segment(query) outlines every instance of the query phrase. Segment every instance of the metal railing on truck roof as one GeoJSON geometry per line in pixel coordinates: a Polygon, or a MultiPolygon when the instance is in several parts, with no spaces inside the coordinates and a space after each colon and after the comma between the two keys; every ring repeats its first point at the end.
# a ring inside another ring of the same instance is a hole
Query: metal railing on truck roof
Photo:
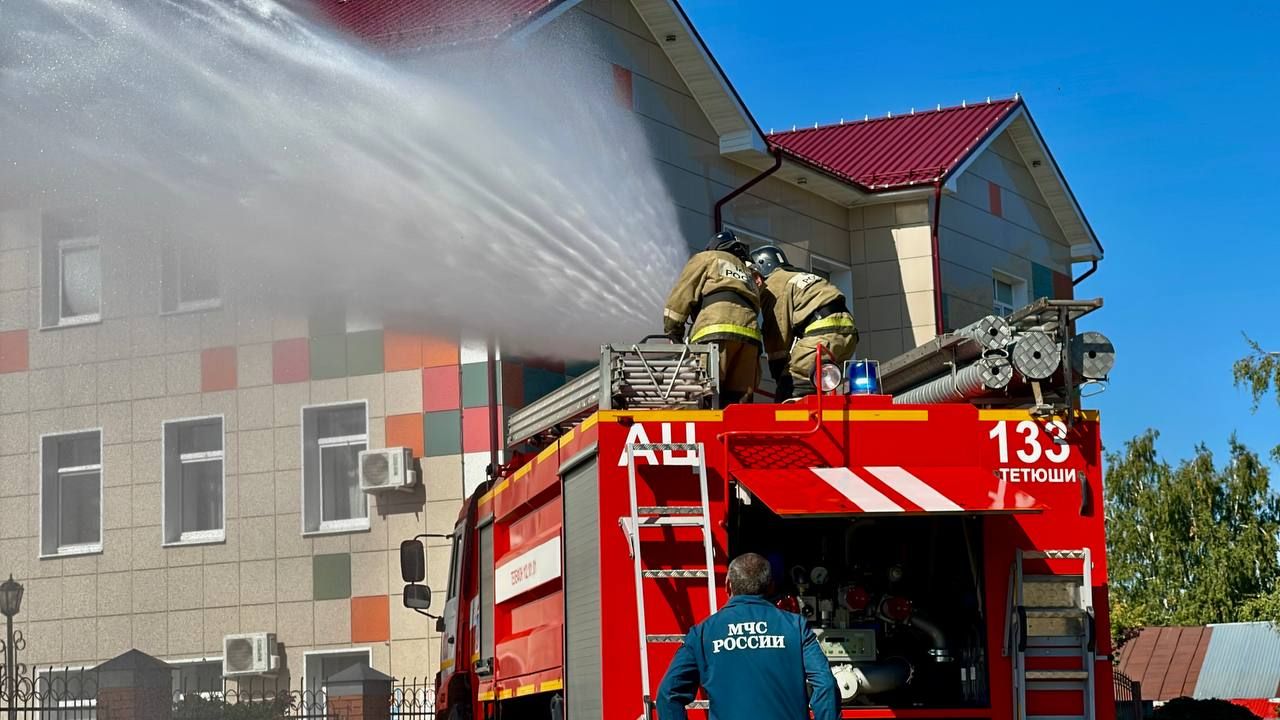
{"type": "Polygon", "coordinates": [[[633,345],[602,345],[599,365],[542,398],[513,413],[507,421],[507,444],[511,447],[556,437],[598,410],[623,409],[703,409],[712,407],[719,392],[719,357],[715,346],[699,344],[673,344],[658,336],[651,336],[633,345]]]}

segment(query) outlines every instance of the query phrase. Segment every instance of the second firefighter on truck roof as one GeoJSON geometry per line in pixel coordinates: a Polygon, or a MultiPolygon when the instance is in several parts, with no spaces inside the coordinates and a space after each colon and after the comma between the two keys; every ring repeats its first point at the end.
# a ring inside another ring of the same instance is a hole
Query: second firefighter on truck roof
{"type": "Polygon", "coordinates": [[[684,342],[687,321],[693,316],[688,342],[714,344],[719,348],[721,405],[750,400],[759,382],[759,353],[762,342],[769,355],[771,372],[778,383],[778,401],[814,392],[815,347],[821,342],[840,364],[851,357],[858,337],[841,292],[823,278],[792,268],[780,250],[767,246],[748,256],[748,248],[729,230],[715,235],[706,250],[691,257],[669,296],[664,313],[664,332],[676,342],[684,342]],[[759,319],[763,300],[765,333],[760,332],[759,319]]]}

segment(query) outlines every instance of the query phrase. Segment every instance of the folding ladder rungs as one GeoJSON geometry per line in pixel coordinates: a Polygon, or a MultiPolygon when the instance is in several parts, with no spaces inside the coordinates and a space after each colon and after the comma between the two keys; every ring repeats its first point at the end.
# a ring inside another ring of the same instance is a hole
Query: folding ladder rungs
{"type": "Polygon", "coordinates": [[[1025,607],[1024,610],[1029,618],[1079,618],[1088,614],[1083,608],[1063,607],[1025,607]]]}
{"type": "Polygon", "coordinates": [[[1024,677],[1029,681],[1042,681],[1046,682],[1055,681],[1081,681],[1088,680],[1090,674],[1084,670],[1027,670],[1024,677]]]}
{"type": "Polygon", "coordinates": [[[686,636],[678,634],[647,634],[646,639],[649,643],[662,644],[681,643],[686,636]]]}
{"type": "Polygon", "coordinates": [[[1056,559],[1074,559],[1083,560],[1086,556],[1086,551],[1082,550],[1045,550],[1041,551],[1022,551],[1022,558],[1025,560],[1056,559]]]}
{"type": "Polygon", "coordinates": [[[637,514],[644,516],[702,515],[702,508],[699,506],[693,506],[681,505],[679,506],[644,506],[637,508],[637,514]]]}
{"type": "Polygon", "coordinates": [[[634,453],[647,452],[686,452],[693,453],[698,451],[698,444],[694,443],[652,443],[648,444],[634,444],[630,445],[634,453]]]}
{"type": "Polygon", "coordinates": [[[704,569],[650,569],[641,571],[644,578],[664,578],[689,579],[708,578],[709,572],[704,569]]]}

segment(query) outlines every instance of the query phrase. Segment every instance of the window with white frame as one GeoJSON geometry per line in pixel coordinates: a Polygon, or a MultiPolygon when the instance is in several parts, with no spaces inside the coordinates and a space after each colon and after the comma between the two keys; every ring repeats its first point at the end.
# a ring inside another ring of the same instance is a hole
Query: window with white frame
{"type": "Polygon", "coordinates": [[[303,408],[303,519],[305,532],[336,532],[368,529],[369,525],[367,498],[358,483],[358,454],[367,448],[367,404],[361,402],[303,408]]]}
{"type": "Polygon", "coordinates": [[[324,711],[324,701],[327,691],[326,687],[334,676],[353,667],[372,664],[371,650],[367,648],[327,651],[304,652],[304,683],[308,697],[304,698],[304,707],[311,712],[324,711]]]}
{"type": "Polygon", "coordinates": [[[43,699],[40,717],[52,720],[97,720],[96,709],[97,677],[90,666],[67,667],[42,669],[37,672],[33,694],[43,699]]]}
{"type": "Polygon", "coordinates": [[[100,243],[95,219],[91,213],[64,213],[46,213],[43,219],[41,256],[41,289],[42,327],[54,327],[97,322],[101,319],[102,280],[100,243]]]}
{"type": "Polygon", "coordinates": [[[218,699],[223,697],[224,686],[222,658],[199,658],[195,659],[172,660],[166,661],[172,666],[172,688],[174,700],[179,702],[189,697],[196,697],[204,699],[218,699]]]}
{"type": "Polygon", "coordinates": [[[222,541],[225,537],[224,498],[224,443],[223,420],[220,416],[165,422],[163,434],[164,468],[163,481],[163,513],[164,539],[166,544],[222,541]]]}
{"type": "Polygon", "coordinates": [[[65,434],[42,436],[41,441],[41,554],[47,556],[101,551],[102,547],[101,525],[102,493],[101,430],[93,430],[65,434]]]}
{"type": "Polygon", "coordinates": [[[167,244],[162,251],[161,300],[161,311],[167,313],[185,312],[212,309],[222,306],[218,263],[212,243],[189,240],[167,244]]]}
{"type": "Polygon", "coordinates": [[[993,273],[993,309],[995,316],[1006,317],[1027,304],[1026,281],[1011,275],[997,271],[993,273]]]}
{"type": "Polygon", "coordinates": [[[853,296],[853,279],[852,270],[850,266],[812,254],[810,261],[812,273],[827,280],[843,293],[848,307],[852,308],[853,296]]]}

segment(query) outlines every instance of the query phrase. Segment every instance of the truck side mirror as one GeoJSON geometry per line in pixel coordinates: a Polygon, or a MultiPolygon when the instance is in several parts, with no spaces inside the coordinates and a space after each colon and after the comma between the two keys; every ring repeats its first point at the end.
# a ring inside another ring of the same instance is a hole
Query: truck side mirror
{"type": "Polygon", "coordinates": [[[413,584],[408,584],[404,587],[403,594],[403,603],[405,607],[417,610],[425,610],[431,607],[431,591],[429,587],[423,585],[413,584]]]}
{"type": "MultiPolygon", "coordinates": [[[[420,583],[425,579],[425,553],[423,543],[417,539],[402,541],[400,548],[400,563],[403,582],[411,584],[420,583]]],[[[408,598],[408,591],[406,587],[406,606],[408,598]]]]}

